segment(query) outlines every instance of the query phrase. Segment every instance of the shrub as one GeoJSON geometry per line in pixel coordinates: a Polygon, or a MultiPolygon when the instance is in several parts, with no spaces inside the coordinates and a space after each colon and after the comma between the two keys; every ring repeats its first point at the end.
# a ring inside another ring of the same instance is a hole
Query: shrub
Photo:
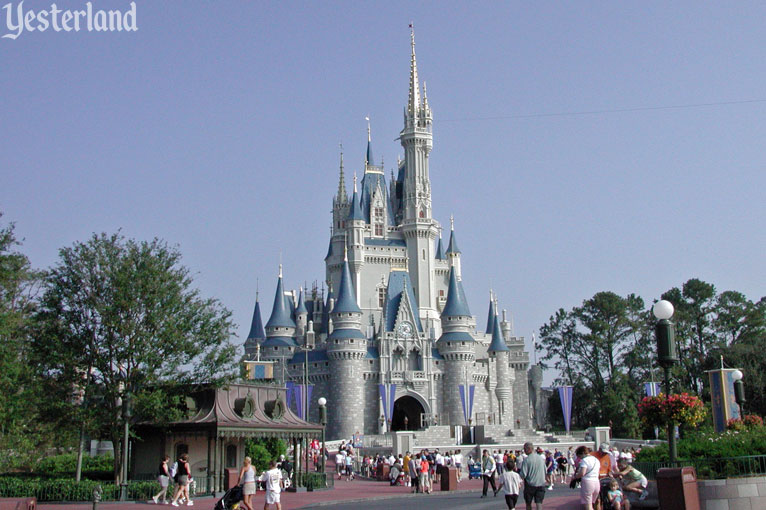
{"type": "MultiPolygon", "coordinates": [[[[38,501],[92,501],[94,489],[99,485],[102,490],[101,501],[114,501],[119,499],[121,487],[113,483],[106,483],[89,480],[79,482],[69,479],[55,479],[3,476],[0,480],[0,497],[10,497],[14,498],[27,497],[36,497],[38,501]]],[[[154,481],[130,481],[128,487],[128,498],[132,500],[148,500],[151,496],[159,491],[159,484],[154,481]]]]}
{"type": "MultiPolygon", "coordinates": [[[[74,476],[76,469],[77,453],[67,453],[46,457],[37,462],[33,467],[33,472],[42,476],[61,475],[69,475],[74,476]]],[[[92,457],[84,454],[82,461],[82,468],[83,472],[98,473],[97,479],[101,479],[104,472],[108,473],[107,479],[112,476],[114,459],[112,455],[92,457]]]]}

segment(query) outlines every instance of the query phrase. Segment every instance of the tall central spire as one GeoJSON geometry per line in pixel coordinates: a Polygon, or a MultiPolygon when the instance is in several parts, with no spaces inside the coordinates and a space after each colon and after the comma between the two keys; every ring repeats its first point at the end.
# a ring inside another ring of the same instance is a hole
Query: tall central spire
{"type": "Polygon", "coordinates": [[[411,61],[410,80],[409,91],[408,112],[410,116],[416,116],[421,104],[420,97],[419,78],[418,78],[416,57],[415,50],[415,45],[414,28],[412,23],[410,23],[411,35],[411,61]]]}

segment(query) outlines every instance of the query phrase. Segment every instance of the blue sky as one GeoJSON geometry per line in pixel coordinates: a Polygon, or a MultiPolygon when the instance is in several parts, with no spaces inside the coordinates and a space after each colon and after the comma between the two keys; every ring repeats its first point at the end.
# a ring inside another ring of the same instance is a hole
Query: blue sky
{"type": "MultiPolygon", "coordinates": [[[[766,293],[766,171],[766,39],[766,4],[743,2],[709,5],[695,2],[137,2],[137,33],[25,32],[16,40],[0,38],[0,208],[24,239],[24,250],[38,268],[54,264],[58,249],[103,230],[145,240],[157,236],[179,246],[203,293],[218,298],[234,312],[241,343],[246,337],[258,279],[268,316],[281,251],[287,287],[323,279],[332,197],[337,187],[338,143],[344,144],[347,173],[363,170],[367,115],[371,116],[374,153],[391,170],[402,150],[396,141],[407,96],[410,20],[415,24],[419,70],[434,113],[434,148],[430,159],[434,214],[446,226],[453,213],[463,258],[464,281],[472,312],[485,322],[490,285],[498,292],[501,307],[513,311],[516,334],[530,337],[559,307],[572,308],[598,291],[635,292],[649,301],[693,276],[757,299],[766,293]]],[[[50,9],[50,1],[25,0],[24,9],[50,9]]],[[[85,1],[58,1],[59,8],[84,8],[85,1]]],[[[126,9],[127,1],[108,1],[95,6],[126,9]]],[[[0,32],[7,33],[5,11],[0,11],[0,32]]]]}

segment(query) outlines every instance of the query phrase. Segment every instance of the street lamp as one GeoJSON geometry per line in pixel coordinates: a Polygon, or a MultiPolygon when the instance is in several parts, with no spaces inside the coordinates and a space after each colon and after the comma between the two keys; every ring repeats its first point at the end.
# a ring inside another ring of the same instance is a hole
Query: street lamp
{"type": "Polygon", "coordinates": [[[319,421],[322,426],[321,441],[322,439],[321,464],[321,468],[323,475],[325,472],[325,428],[327,421],[327,415],[326,406],[327,400],[323,397],[318,398],[319,412],[319,421]]]}
{"type": "Polygon", "coordinates": [[[128,477],[129,461],[128,457],[129,453],[129,421],[131,416],[130,403],[130,392],[125,392],[122,403],[122,410],[124,425],[124,430],[122,466],[122,474],[120,498],[121,501],[127,501],[128,497],[128,477]]]}
{"type": "Polygon", "coordinates": [[[732,378],[734,381],[734,392],[736,403],[738,404],[740,413],[740,419],[744,419],[744,411],[743,406],[746,401],[744,389],[743,376],[742,372],[738,369],[732,372],[732,378]]]}
{"type": "MultiPolygon", "coordinates": [[[[674,310],[673,306],[668,300],[661,300],[654,305],[653,312],[658,321],[655,330],[657,342],[658,358],[659,365],[663,368],[664,372],[666,399],[672,393],[671,384],[671,369],[678,361],[678,357],[676,349],[674,329],[674,325],[669,319],[673,316],[674,310]]],[[[673,421],[668,423],[668,435],[669,453],[670,461],[673,462],[677,460],[677,448],[673,421]]]]}

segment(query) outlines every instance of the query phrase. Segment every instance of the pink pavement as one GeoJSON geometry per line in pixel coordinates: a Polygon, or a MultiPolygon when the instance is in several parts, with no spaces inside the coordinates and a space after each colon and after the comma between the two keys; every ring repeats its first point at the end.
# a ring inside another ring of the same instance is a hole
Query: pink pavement
{"type": "MultiPolygon", "coordinates": [[[[391,486],[388,482],[357,479],[351,481],[335,480],[335,488],[331,490],[293,493],[282,492],[282,510],[293,510],[316,505],[330,505],[334,502],[348,502],[357,500],[361,501],[369,499],[386,499],[407,496],[411,494],[411,487],[391,486]]],[[[572,491],[571,495],[545,497],[544,510],[579,510],[579,491],[572,491]]],[[[88,503],[42,503],[37,506],[37,510],[92,510],[92,504],[88,503]]],[[[104,503],[98,505],[98,510],[136,510],[147,505],[147,509],[155,506],[151,500],[147,502],[104,503]]],[[[459,483],[459,492],[471,492],[480,495],[482,486],[481,480],[464,480],[459,483]]],[[[217,500],[211,497],[195,498],[194,505],[190,510],[211,510],[217,500]]],[[[260,491],[254,497],[254,507],[259,510],[263,507],[264,492],[260,491]]],[[[159,505],[166,510],[172,510],[176,508],[169,505],[159,505]]],[[[413,495],[411,496],[428,499],[429,495],[413,495]]],[[[438,487],[434,487],[434,495],[440,492],[438,487]]],[[[523,500],[517,508],[524,508],[523,500]]]]}

